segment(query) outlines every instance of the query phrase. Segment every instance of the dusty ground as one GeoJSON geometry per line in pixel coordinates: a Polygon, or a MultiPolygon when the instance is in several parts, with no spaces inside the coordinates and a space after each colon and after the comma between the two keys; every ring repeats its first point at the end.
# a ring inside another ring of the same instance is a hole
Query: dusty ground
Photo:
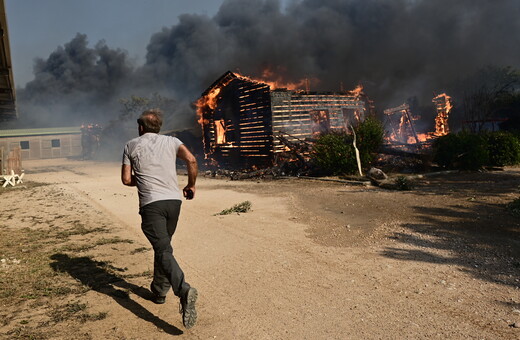
{"type": "Polygon", "coordinates": [[[23,186],[1,191],[0,337],[7,339],[168,339],[174,336],[195,339],[520,339],[520,329],[511,325],[520,323],[520,220],[507,213],[503,206],[520,195],[520,167],[489,173],[457,174],[419,179],[413,191],[388,191],[376,188],[300,179],[269,181],[231,181],[203,177],[199,179],[196,199],[184,203],[179,227],[174,239],[174,249],[189,282],[199,290],[199,322],[188,332],[182,326],[177,300],[170,294],[165,305],[154,305],[149,299],[148,288],[152,266],[152,252],[140,230],[136,190],[120,185],[118,164],[55,160],[24,163],[26,174],[23,186]],[[246,200],[252,201],[252,212],[218,217],[213,214],[246,200]]]}

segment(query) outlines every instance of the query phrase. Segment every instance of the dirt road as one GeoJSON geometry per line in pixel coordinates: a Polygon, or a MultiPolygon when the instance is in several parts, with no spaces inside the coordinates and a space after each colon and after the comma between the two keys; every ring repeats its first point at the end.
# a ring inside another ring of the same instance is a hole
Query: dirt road
{"type": "MultiPolygon", "coordinates": [[[[199,321],[191,331],[183,329],[176,298],[170,294],[165,305],[156,305],[149,301],[148,289],[153,253],[140,230],[136,190],[120,185],[118,164],[62,160],[25,162],[25,188],[1,192],[2,233],[12,238],[17,229],[31,233],[41,230],[50,235],[60,229],[56,237],[22,241],[47,248],[46,257],[52,281],[67,282],[71,290],[64,294],[37,294],[29,298],[12,287],[10,295],[5,295],[11,279],[30,263],[22,249],[11,242],[3,253],[2,305],[0,335],[6,338],[77,339],[169,339],[175,336],[193,339],[520,339],[520,303],[520,221],[506,212],[503,205],[520,195],[520,168],[485,174],[459,174],[418,180],[413,191],[402,192],[307,180],[250,181],[244,182],[200,177],[196,200],[184,202],[178,229],[173,242],[176,256],[189,282],[199,290],[199,321]],[[216,217],[217,212],[247,200],[252,203],[252,212],[216,217]],[[70,311],[73,305],[82,307],[82,312],[70,311]],[[58,311],[73,317],[56,318],[58,311]],[[47,184],[32,187],[30,182],[47,184]]],[[[180,182],[185,184],[187,177],[180,175],[180,182]]]]}

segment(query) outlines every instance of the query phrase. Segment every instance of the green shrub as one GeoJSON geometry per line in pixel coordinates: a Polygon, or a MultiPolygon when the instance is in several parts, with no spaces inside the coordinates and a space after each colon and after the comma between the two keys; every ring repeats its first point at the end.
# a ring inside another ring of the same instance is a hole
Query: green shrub
{"type": "MultiPolygon", "coordinates": [[[[354,148],[352,144],[353,140],[353,135],[342,132],[335,132],[321,135],[314,145],[313,150],[311,155],[313,163],[317,168],[319,175],[331,175],[354,174],[358,172],[357,162],[354,148]]],[[[377,151],[380,147],[383,141],[384,131],[383,126],[380,121],[373,117],[369,117],[353,128],[356,133],[356,145],[360,153],[360,159],[363,168],[369,168],[375,157],[377,151]]]]}
{"type": "Polygon", "coordinates": [[[357,163],[354,149],[352,145],[352,137],[343,132],[344,133],[330,133],[321,135],[314,144],[311,156],[313,164],[317,167],[317,171],[319,175],[330,175],[351,174],[357,172],[357,163]]]}
{"type": "Polygon", "coordinates": [[[434,142],[434,160],[438,165],[449,168],[468,170],[477,170],[485,166],[499,166],[520,164],[520,139],[515,135],[508,132],[490,132],[479,134],[473,134],[466,132],[461,132],[457,134],[451,134],[441,137],[434,142]]]}
{"type": "Polygon", "coordinates": [[[489,165],[494,166],[500,166],[520,164],[520,142],[518,138],[511,133],[505,132],[495,132],[486,134],[489,154],[489,165]]]}
{"type": "Polygon", "coordinates": [[[457,158],[460,151],[460,138],[455,134],[449,134],[444,136],[443,136],[434,141],[433,146],[433,152],[434,156],[433,159],[439,166],[444,167],[452,167],[454,162],[457,158]]]}
{"type": "Polygon", "coordinates": [[[434,161],[439,165],[443,167],[466,170],[476,170],[480,169],[484,166],[489,164],[489,154],[487,140],[484,136],[465,132],[461,132],[456,134],[449,134],[440,138],[435,141],[433,146],[434,152],[434,161]]]}
{"type": "Polygon", "coordinates": [[[368,117],[355,128],[356,136],[356,144],[360,152],[361,163],[363,167],[368,167],[374,160],[377,152],[384,140],[384,129],[382,123],[374,117],[368,117]]]}

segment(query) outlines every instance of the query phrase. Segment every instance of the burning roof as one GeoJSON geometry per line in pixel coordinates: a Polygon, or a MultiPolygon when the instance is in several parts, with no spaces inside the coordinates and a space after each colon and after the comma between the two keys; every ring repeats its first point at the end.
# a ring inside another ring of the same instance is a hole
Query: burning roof
{"type": "Polygon", "coordinates": [[[302,140],[315,138],[320,133],[343,130],[348,126],[364,119],[365,115],[373,110],[373,105],[360,86],[354,90],[342,93],[320,93],[284,88],[276,88],[276,85],[259,81],[230,72],[226,72],[205,91],[197,102],[198,121],[202,126],[205,156],[209,163],[226,168],[242,168],[264,167],[273,164],[274,154],[284,152],[288,142],[296,142],[302,140]]]}

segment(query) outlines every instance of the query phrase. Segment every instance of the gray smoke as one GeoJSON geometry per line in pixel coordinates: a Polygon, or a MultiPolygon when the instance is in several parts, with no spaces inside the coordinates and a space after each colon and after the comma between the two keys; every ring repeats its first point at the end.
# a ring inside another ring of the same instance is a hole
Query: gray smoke
{"type": "Polygon", "coordinates": [[[18,99],[18,109],[20,113],[20,123],[27,126],[60,126],[100,120],[114,109],[114,98],[120,94],[121,89],[131,78],[133,70],[124,51],[119,49],[111,49],[102,41],[96,44],[93,48],[89,48],[86,35],[78,34],[62,47],[58,47],[46,60],[36,59],[34,66],[34,80],[28,83],[26,87],[17,91],[18,99]]]}
{"type": "Polygon", "coordinates": [[[279,0],[225,0],[215,17],[186,14],[180,16],[178,23],[153,35],[148,46],[145,65],[132,67],[125,53],[119,49],[113,50],[101,42],[91,49],[87,47],[86,37],[80,34],[63,47],[58,48],[47,60],[39,60],[35,67],[35,79],[19,92],[20,106],[24,115],[41,118],[42,110],[54,117],[59,111],[64,119],[77,122],[86,118],[105,117],[110,113],[117,117],[117,99],[135,94],[142,95],[158,92],[177,101],[179,108],[174,114],[183,125],[196,120],[190,106],[208,86],[227,70],[238,71],[247,76],[262,77],[268,69],[271,79],[297,82],[305,78],[310,79],[311,90],[326,91],[354,88],[358,83],[362,83],[380,111],[387,107],[399,105],[415,95],[422,104],[431,103],[432,93],[444,91],[461,79],[487,65],[520,67],[520,2],[516,0],[391,0],[293,0],[286,8],[282,8],[279,0]]]}

